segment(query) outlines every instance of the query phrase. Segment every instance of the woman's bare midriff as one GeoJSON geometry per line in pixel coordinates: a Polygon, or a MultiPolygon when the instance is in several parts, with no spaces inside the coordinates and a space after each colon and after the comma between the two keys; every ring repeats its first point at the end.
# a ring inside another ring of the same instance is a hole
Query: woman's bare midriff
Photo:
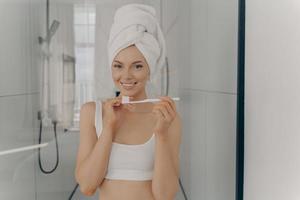
{"type": "Polygon", "coordinates": [[[105,179],[99,187],[99,200],[154,200],[154,198],[152,192],[151,180],[147,181],[137,181],[119,180],[115,180],[105,179]]]}

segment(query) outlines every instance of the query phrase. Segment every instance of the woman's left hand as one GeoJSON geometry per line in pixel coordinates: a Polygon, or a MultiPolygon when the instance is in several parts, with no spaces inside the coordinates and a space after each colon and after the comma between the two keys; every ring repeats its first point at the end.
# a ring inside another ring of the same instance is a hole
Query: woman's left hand
{"type": "Polygon", "coordinates": [[[167,96],[162,96],[158,98],[162,100],[160,101],[154,105],[152,112],[153,113],[155,114],[157,121],[156,119],[156,124],[154,130],[156,135],[157,134],[162,134],[167,133],[168,130],[171,124],[175,118],[177,113],[176,108],[176,106],[174,100],[167,96]]]}

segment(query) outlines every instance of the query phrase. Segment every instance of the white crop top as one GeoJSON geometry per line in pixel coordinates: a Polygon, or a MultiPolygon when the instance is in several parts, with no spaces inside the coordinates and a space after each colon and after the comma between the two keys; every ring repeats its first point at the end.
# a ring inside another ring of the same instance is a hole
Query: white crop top
{"type": "MultiPolygon", "coordinates": [[[[113,142],[110,155],[107,172],[105,178],[109,179],[130,180],[152,180],[153,174],[154,162],[155,146],[155,142],[154,138],[155,134],[154,133],[149,140],[143,144],[130,145],[118,143],[113,142]]],[[[97,136],[99,137],[101,133],[102,129],[102,105],[101,101],[96,101],[95,118],[95,125],[97,136]]]]}

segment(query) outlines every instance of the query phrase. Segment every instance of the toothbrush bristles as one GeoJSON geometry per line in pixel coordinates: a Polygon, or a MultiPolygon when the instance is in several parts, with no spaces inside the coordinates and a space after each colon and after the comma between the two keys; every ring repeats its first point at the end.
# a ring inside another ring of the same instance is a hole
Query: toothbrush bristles
{"type": "Polygon", "coordinates": [[[122,96],[122,103],[124,104],[125,103],[129,103],[130,99],[129,100],[129,96],[122,96]]]}

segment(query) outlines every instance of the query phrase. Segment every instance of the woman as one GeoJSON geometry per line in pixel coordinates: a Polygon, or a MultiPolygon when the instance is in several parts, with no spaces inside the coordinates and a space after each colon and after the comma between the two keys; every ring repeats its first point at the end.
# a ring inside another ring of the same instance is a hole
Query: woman
{"type": "Polygon", "coordinates": [[[108,46],[109,65],[114,83],[120,91],[119,96],[102,102],[88,102],[81,107],[80,116],[80,139],[75,174],[76,180],[79,184],[81,192],[90,197],[99,187],[101,200],[173,200],[179,188],[178,180],[179,176],[179,156],[181,137],[181,121],[176,109],[175,102],[168,96],[160,97],[161,101],[156,103],[122,104],[121,100],[122,96],[130,96],[130,101],[146,99],[147,95],[145,88],[147,81],[152,79],[162,66],[165,58],[165,47],[162,33],[155,17],[155,10],[150,6],[139,4],[129,4],[120,8],[116,12],[109,39],[108,46]]]}

